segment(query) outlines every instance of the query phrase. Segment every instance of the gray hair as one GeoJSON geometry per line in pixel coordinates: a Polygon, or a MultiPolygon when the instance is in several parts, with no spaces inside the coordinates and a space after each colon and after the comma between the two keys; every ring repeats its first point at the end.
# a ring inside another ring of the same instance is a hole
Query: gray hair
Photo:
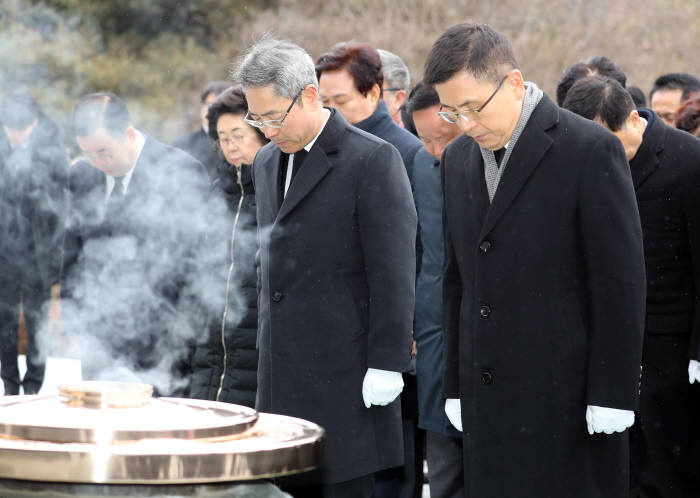
{"type": "Polygon", "coordinates": [[[232,77],[244,88],[257,88],[272,85],[276,94],[282,97],[293,99],[308,85],[313,85],[318,88],[318,81],[313,60],[304,49],[290,42],[269,38],[265,38],[252,46],[236,69],[232,73],[232,77]]]}
{"type": "Polygon", "coordinates": [[[377,49],[380,56],[385,80],[388,86],[392,88],[402,89],[408,91],[410,88],[410,74],[405,62],[397,55],[384,49],[377,49]]]}

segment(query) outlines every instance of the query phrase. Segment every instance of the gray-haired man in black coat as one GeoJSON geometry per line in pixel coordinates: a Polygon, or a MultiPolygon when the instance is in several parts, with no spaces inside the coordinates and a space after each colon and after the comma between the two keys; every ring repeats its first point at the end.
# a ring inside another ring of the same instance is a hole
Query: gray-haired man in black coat
{"type": "Polygon", "coordinates": [[[260,252],[258,409],[306,418],[326,428],[323,480],[323,496],[370,497],[375,471],[403,464],[400,403],[397,398],[403,386],[401,372],[409,368],[414,297],[416,216],[407,175],[397,150],[382,140],[350,126],[338,112],[321,107],[313,61],[305,51],[294,44],[268,39],[253,46],[235,73],[249,100],[248,123],[261,128],[272,142],[258,152],[254,164],[260,252]]]}

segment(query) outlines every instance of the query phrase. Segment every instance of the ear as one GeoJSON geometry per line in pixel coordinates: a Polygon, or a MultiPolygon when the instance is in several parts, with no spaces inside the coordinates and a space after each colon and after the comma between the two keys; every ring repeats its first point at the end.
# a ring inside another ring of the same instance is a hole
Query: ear
{"type": "Polygon", "coordinates": [[[644,123],[637,110],[632,110],[626,119],[626,123],[627,127],[632,128],[639,132],[643,132],[645,127],[644,123]]]}
{"type": "Polygon", "coordinates": [[[516,96],[518,100],[523,99],[525,90],[524,87],[524,81],[521,71],[516,69],[512,69],[503,85],[511,89],[516,96]]]}
{"type": "Polygon", "coordinates": [[[394,97],[393,102],[395,110],[396,111],[398,111],[405,102],[407,98],[407,94],[406,90],[399,90],[394,92],[394,97]]]}
{"type": "Polygon", "coordinates": [[[302,93],[300,98],[302,102],[304,107],[309,106],[310,110],[314,110],[320,106],[320,94],[318,88],[310,84],[305,87],[302,93]]]}
{"type": "Polygon", "coordinates": [[[376,104],[381,97],[381,87],[379,87],[379,85],[375,83],[369,91],[367,92],[366,96],[371,102],[376,104]]]}
{"type": "Polygon", "coordinates": [[[127,141],[131,142],[135,141],[137,137],[137,133],[135,129],[132,125],[128,125],[125,132],[125,136],[127,141]]]}

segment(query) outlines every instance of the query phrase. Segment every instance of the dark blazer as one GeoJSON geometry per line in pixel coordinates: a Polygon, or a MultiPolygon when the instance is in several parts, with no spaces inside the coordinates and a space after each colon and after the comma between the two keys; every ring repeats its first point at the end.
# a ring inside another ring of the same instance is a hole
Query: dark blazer
{"type": "Polygon", "coordinates": [[[211,181],[214,181],[217,177],[217,170],[225,166],[226,162],[222,155],[218,153],[211,139],[206,132],[201,128],[178,138],[171,145],[186,152],[202,163],[211,181]]]}
{"type": "Polygon", "coordinates": [[[559,108],[544,95],[514,147],[492,203],[488,199],[481,156],[477,143],[466,137],[457,138],[445,151],[442,163],[446,259],[444,278],[445,369],[444,394],[449,398],[461,397],[465,450],[465,481],[471,498],[494,497],[627,497],[629,483],[628,433],[588,435],[585,417],[587,404],[634,411],[638,401],[645,289],[642,235],[629,167],[619,140],[600,126],[559,108]]]}
{"type": "Polygon", "coordinates": [[[200,163],[184,152],[146,137],[146,142],[136,164],[124,200],[116,216],[105,216],[105,175],[82,160],[74,164],[70,171],[71,207],[70,223],[64,247],[63,281],[65,289],[66,331],[80,336],[84,371],[88,377],[143,381],[154,384],[160,394],[180,393],[190,379],[173,377],[173,372],[182,375],[181,366],[187,364],[190,345],[203,328],[200,296],[205,295],[207,248],[205,244],[205,230],[214,226],[217,218],[208,219],[208,180],[200,163]]]}
{"type": "Polygon", "coordinates": [[[361,390],[367,367],[400,372],[409,369],[414,294],[416,217],[408,179],[395,147],[348,124],[339,113],[332,109],[330,118],[293,181],[281,207],[278,193],[281,152],[272,142],[258,152],[254,165],[260,248],[258,410],[302,417],[325,427],[324,481],[333,483],[345,481],[403,463],[401,415],[399,399],[384,407],[364,408],[361,390]]]}

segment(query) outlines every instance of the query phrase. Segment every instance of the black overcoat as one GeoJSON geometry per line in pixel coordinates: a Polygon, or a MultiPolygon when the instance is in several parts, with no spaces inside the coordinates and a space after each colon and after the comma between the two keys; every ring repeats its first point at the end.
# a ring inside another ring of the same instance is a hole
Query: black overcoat
{"type": "Polygon", "coordinates": [[[272,142],[259,151],[254,163],[257,211],[260,239],[258,410],[291,415],[314,421],[325,428],[324,481],[338,483],[403,463],[400,403],[398,399],[384,407],[364,408],[361,390],[367,367],[400,372],[409,369],[414,298],[416,215],[407,174],[395,147],[348,124],[337,111],[333,111],[280,206],[279,185],[280,151],[272,142]]]}
{"type": "Polygon", "coordinates": [[[700,178],[700,140],[690,134],[666,125],[659,116],[647,109],[640,109],[639,113],[647,122],[642,144],[629,162],[637,196],[644,239],[647,282],[646,320],[640,405],[636,423],[630,434],[632,462],[632,495],[675,497],[694,496],[700,487],[700,469],[696,452],[700,444],[700,428],[697,423],[700,412],[700,387],[688,383],[688,346],[692,360],[700,358],[698,343],[700,339],[700,178]]]}
{"type": "Polygon", "coordinates": [[[585,417],[587,404],[634,411],[638,401],[645,290],[645,280],[641,229],[629,168],[619,140],[603,128],[559,108],[544,95],[514,147],[491,205],[488,198],[480,149],[468,136],[455,140],[444,153],[442,164],[446,259],[444,290],[446,354],[445,396],[451,398],[461,397],[465,459],[465,483],[469,498],[627,497],[629,481],[628,433],[588,435],[585,417]]]}

